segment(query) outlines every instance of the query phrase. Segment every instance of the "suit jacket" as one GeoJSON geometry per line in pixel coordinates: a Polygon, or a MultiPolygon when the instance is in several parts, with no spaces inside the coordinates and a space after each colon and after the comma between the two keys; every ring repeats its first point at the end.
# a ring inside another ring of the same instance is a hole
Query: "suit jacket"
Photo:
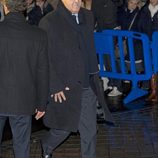
{"type": "Polygon", "coordinates": [[[7,114],[11,114],[20,115],[24,114],[29,115],[35,113],[36,108],[41,111],[45,110],[45,106],[47,101],[48,93],[48,61],[47,42],[47,38],[46,33],[37,27],[33,27],[26,23],[24,16],[20,13],[10,13],[6,15],[6,16],[4,21],[0,23],[0,84],[0,113],[7,114]]]}
{"type": "Polygon", "coordinates": [[[78,25],[70,13],[60,1],[57,8],[54,12],[53,12],[45,16],[40,23],[40,27],[44,29],[47,32],[48,36],[49,50],[48,48],[50,63],[50,93],[55,93],[65,89],[65,87],[69,87],[71,91],[64,91],[67,99],[64,103],[54,103],[53,99],[49,98],[49,102],[44,120],[45,125],[49,127],[59,129],[63,129],[69,131],[76,131],[78,128],[78,123],[80,118],[81,106],[81,93],[82,93],[85,76],[86,75],[90,76],[98,73],[97,61],[96,54],[94,46],[93,33],[93,17],[91,12],[85,9],[81,8],[78,15],[79,17],[80,24],[78,25]]]}

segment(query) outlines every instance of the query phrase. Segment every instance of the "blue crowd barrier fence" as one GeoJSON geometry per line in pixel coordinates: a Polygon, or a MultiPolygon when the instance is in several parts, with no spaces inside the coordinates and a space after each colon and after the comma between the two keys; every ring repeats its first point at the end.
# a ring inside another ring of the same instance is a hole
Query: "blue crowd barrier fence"
{"type": "Polygon", "coordinates": [[[153,33],[151,45],[152,55],[152,59],[153,69],[153,73],[157,73],[158,71],[158,31],[157,31],[153,33]]]}
{"type": "Polygon", "coordinates": [[[134,32],[130,31],[114,30],[105,30],[102,32],[95,32],[94,35],[96,51],[98,55],[99,64],[100,66],[100,75],[101,77],[105,77],[131,81],[132,85],[132,88],[129,94],[124,98],[124,102],[125,104],[130,102],[142,96],[146,95],[149,91],[139,88],[138,83],[140,81],[148,80],[151,78],[152,74],[157,72],[158,70],[158,48],[157,50],[158,44],[158,32],[153,33],[152,41],[150,41],[147,35],[142,33],[134,32]],[[134,48],[135,46],[135,42],[137,45],[137,42],[141,43],[143,72],[138,72],[137,70],[136,53],[134,48]],[[110,62],[111,70],[106,70],[105,63],[105,55],[109,56],[110,62]],[[128,66],[127,68],[127,63],[125,59],[124,40],[126,40],[127,48],[127,52],[129,57],[128,62],[128,66]],[[119,50],[118,54],[116,56],[116,43],[119,50]]]}

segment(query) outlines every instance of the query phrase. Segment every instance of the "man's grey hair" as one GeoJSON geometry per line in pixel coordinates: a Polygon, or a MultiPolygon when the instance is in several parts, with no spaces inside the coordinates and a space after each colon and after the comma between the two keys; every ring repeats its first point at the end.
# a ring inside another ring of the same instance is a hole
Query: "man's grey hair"
{"type": "MultiPolygon", "coordinates": [[[[132,1],[137,1],[138,4],[141,0],[134,0],[132,1]]],[[[131,1],[133,0],[127,0],[127,2],[131,1]]]]}
{"type": "Polygon", "coordinates": [[[26,0],[0,0],[1,2],[6,4],[7,7],[10,12],[22,12],[26,9],[27,5],[26,4],[26,0]]]}

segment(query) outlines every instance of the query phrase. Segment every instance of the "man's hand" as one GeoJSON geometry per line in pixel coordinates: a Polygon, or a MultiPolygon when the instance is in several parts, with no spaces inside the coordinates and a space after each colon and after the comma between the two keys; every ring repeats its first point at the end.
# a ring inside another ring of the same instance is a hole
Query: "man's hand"
{"type": "MultiPolygon", "coordinates": [[[[64,101],[66,101],[66,99],[65,95],[63,91],[61,91],[59,92],[54,94],[54,96],[52,93],[51,98],[55,97],[54,98],[54,101],[57,102],[59,101],[61,103],[64,101]]],[[[66,87],[65,90],[70,90],[69,87],[66,87]]]]}
{"type": "Polygon", "coordinates": [[[46,111],[37,111],[36,109],[36,113],[35,118],[37,120],[44,116],[45,112],[46,111]]]}

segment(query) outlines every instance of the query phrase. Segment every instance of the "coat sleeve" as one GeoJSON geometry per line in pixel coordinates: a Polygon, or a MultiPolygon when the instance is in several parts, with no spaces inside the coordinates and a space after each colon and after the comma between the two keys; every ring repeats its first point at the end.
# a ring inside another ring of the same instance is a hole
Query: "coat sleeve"
{"type": "Polygon", "coordinates": [[[54,54],[52,53],[56,53],[54,48],[55,46],[55,40],[52,36],[51,38],[52,34],[51,35],[50,30],[49,26],[51,26],[51,31],[53,28],[53,26],[49,24],[49,21],[45,18],[41,20],[39,24],[39,27],[43,29],[43,30],[47,32],[48,42],[48,49],[49,65],[49,83],[50,93],[53,94],[54,94],[65,89],[65,85],[62,80],[59,76],[57,70],[54,68],[57,66],[55,66],[53,61],[57,59],[54,59],[54,54]]]}
{"type": "Polygon", "coordinates": [[[148,20],[145,18],[148,18],[144,11],[144,8],[142,8],[139,12],[139,13],[137,17],[137,31],[143,33],[144,31],[144,27],[146,27],[145,23],[146,24],[145,22],[144,24],[145,20],[148,20]]]}
{"type": "Polygon", "coordinates": [[[3,7],[0,3],[0,22],[4,20],[4,16],[3,7]]]}
{"type": "Polygon", "coordinates": [[[91,10],[93,15],[94,21],[94,25],[93,23],[94,28],[94,30],[97,24],[97,20],[96,11],[96,7],[95,0],[92,0],[91,10]]]}
{"type": "Polygon", "coordinates": [[[48,85],[49,81],[47,80],[49,80],[48,73],[49,68],[48,67],[48,59],[47,42],[47,37],[45,32],[43,31],[42,30],[41,36],[39,48],[38,60],[37,69],[37,77],[36,81],[37,87],[37,110],[40,111],[44,111],[47,103],[48,95],[48,85]]]}

